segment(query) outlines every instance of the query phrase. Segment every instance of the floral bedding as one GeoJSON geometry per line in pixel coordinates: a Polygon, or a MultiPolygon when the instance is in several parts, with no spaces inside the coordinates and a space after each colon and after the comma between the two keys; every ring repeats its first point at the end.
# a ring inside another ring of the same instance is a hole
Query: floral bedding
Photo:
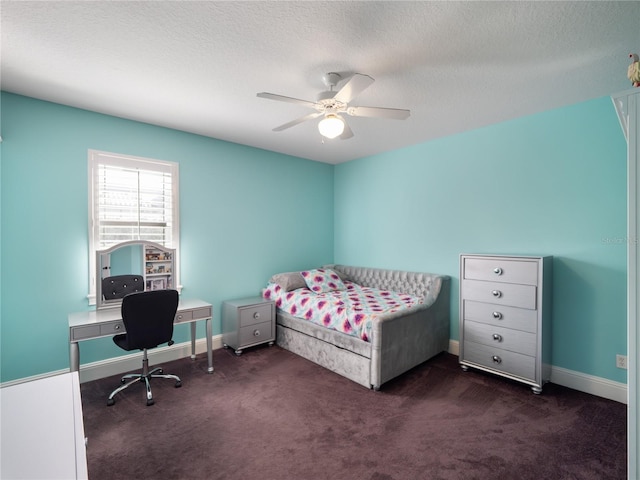
{"type": "MultiPolygon", "coordinates": [[[[330,290],[318,288],[314,291],[309,288],[299,288],[288,292],[277,283],[269,283],[263,291],[263,297],[274,300],[277,308],[295,317],[303,319],[343,333],[355,336],[367,342],[371,341],[372,329],[372,320],[377,316],[406,310],[422,302],[421,298],[406,294],[366,287],[346,280],[337,282],[337,289],[330,290]]],[[[307,284],[313,286],[309,280],[307,284]]]]}

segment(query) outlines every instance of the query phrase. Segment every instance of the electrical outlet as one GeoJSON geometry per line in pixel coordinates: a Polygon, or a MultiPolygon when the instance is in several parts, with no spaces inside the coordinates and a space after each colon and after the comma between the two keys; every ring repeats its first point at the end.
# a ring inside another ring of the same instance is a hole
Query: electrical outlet
{"type": "Polygon", "coordinates": [[[623,369],[627,369],[627,356],[617,354],[616,357],[616,367],[619,368],[623,369]]]}

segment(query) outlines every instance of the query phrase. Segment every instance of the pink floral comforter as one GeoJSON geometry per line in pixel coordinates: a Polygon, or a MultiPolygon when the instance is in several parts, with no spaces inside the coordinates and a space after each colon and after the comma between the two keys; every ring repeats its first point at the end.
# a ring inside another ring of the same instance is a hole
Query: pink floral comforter
{"type": "Polygon", "coordinates": [[[376,316],[406,310],[422,302],[420,298],[411,295],[361,286],[352,282],[345,281],[346,290],[336,290],[324,293],[315,293],[306,288],[302,288],[286,292],[279,284],[271,283],[263,290],[263,298],[275,300],[277,308],[291,315],[359,338],[365,341],[370,341],[372,332],[371,322],[376,316]]]}

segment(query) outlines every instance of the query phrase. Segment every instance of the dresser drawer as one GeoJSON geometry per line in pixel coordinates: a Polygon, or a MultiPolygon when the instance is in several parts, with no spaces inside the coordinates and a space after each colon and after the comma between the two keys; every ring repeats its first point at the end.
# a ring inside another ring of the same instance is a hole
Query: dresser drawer
{"type": "Polygon", "coordinates": [[[506,306],[467,300],[463,300],[463,313],[462,314],[465,322],[470,320],[487,324],[525,331],[533,333],[537,333],[537,311],[529,309],[506,306]]]}
{"type": "Polygon", "coordinates": [[[465,258],[463,268],[465,279],[490,281],[495,282],[534,285],[538,285],[538,261],[533,261],[510,259],[497,258],[465,258]]]}
{"type": "Polygon", "coordinates": [[[464,350],[464,357],[461,361],[475,364],[480,367],[485,367],[491,370],[502,372],[529,380],[536,381],[536,372],[535,357],[525,355],[468,341],[465,341],[463,346],[464,350]]]}
{"type": "Polygon", "coordinates": [[[537,338],[535,333],[526,332],[502,327],[500,327],[471,321],[465,322],[464,339],[466,341],[473,342],[522,354],[532,356],[536,356],[537,338]]]}
{"type": "Polygon", "coordinates": [[[273,330],[274,322],[268,321],[241,327],[239,331],[239,344],[245,347],[269,341],[273,341],[275,337],[273,330]]]}
{"type": "Polygon", "coordinates": [[[462,298],[465,300],[472,300],[500,305],[507,305],[535,310],[537,305],[536,296],[537,291],[535,286],[531,285],[527,285],[500,283],[472,280],[462,280],[462,298]]]}
{"type": "Polygon", "coordinates": [[[240,309],[239,315],[240,317],[240,326],[243,327],[264,322],[270,322],[272,319],[272,306],[269,302],[264,304],[256,305],[240,309]]]}

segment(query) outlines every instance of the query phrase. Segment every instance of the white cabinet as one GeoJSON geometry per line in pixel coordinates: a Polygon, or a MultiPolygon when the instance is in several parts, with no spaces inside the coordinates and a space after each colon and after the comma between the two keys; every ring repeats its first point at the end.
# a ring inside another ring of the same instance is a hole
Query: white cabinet
{"type": "Polygon", "coordinates": [[[88,479],[85,434],[83,420],[79,377],[76,371],[0,388],[0,424],[2,425],[0,447],[0,479],[88,479]]]}
{"type": "Polygon", "coordinates": [[[638,347],[640,343],[640,297],[638,291],[640,287],[640,150],[640,88],[635,88],[611,96],[623,131],[627,142],[627,178],[628,186],[627,191],[628,199],[627,212],[628,218],[627,245],[628,267],[627,277],[628,331],[628,373],[627,378],[628,400],[628,478],[639,478],[640,472],[640,457],[638,453],[638,444],[640,440],[640,351],[638,347]]]}
{"type": "Polygon", "coordinates": [[[471,367],[501,375],[530,385],[534,393],[541,393],[543,384],[550,378],[551,330],[551,293],[552,257],[481,255],[460,255],[460,365],[466,370],[471,367]]]}

